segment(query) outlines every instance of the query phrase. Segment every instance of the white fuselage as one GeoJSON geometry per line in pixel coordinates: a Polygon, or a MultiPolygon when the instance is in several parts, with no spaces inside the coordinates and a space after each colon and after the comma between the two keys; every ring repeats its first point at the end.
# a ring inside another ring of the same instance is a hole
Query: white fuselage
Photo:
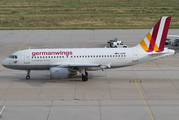
{"type": "MultiPolygon", "coordinates": [[[[166,49],[161,53],[157,53],[157,54],[153,53],[149,53],[145,52],[138,44],[138,46],[130,48],[81,48],[61,49],[30,49],[18,51],[12,54],[17,56],[17,59],[13,58],[7,58],[2,62],[3,66],[7,67],[7,68],[23,70],[48,70],[52,67],[55,67],[60,65],[61,64],[67,64],[65,65],[72,64],[98,64],[108,66],[103,68],[116,68],[128,66],[141,63],[162,57],[163,57],[174,54],[174,50],[166,49]]],[[[102,68],[95,67],[89,67],[91,66],[85,68],[88,70],[97,70],[102,68]]]]}

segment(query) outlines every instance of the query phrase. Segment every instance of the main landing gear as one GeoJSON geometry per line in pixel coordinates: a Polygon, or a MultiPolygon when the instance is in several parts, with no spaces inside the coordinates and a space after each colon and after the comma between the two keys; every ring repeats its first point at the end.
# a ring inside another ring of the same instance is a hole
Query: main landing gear
{"type": "Polygon", "coordinates": [[[29,80],[30,78],[30,70],[28,70],[27,73],[26,80],[29,80]]]}
{"type": "Polygon", "coordinates": [[[88,82],[88,74],[85,70],[85,74],[86,75],[82,74],[82,81],[86,82],[87,80],[88,82]]]}

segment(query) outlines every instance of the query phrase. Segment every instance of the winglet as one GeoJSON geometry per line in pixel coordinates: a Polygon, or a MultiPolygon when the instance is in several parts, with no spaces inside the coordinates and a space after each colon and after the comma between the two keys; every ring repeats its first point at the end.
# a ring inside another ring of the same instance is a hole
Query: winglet
{"type": "Polygon", "coordinates": [[[141,47],[147,52],[153,52],[151,51],[162,52],[164,49],[165,43],[168,32],[169,27],[171,19],[171,17],[161,17],[160,19],[151,30],[146,36],[140,43],[141,47]]]}

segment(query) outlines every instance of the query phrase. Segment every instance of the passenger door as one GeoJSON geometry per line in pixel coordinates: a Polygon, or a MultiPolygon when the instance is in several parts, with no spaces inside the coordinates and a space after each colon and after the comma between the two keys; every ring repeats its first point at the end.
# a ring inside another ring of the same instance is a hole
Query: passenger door
{"type": "Polygon", "coordinates": [[[133,52],[132,58],[132,62],[137,62],[138,60],[138,52],[139,51],[135,50],[133,52]]]}
{"type": "Polygon", "coordinates": [[[24,57],[24,64],[29,64],[30,62],[30,53],[29,52],[25,52],[24,57]]]}

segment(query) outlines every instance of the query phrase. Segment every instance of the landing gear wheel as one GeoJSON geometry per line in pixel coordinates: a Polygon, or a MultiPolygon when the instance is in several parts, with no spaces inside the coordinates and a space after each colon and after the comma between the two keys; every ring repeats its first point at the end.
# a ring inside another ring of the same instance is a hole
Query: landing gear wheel
{"type": "Polygon", "coordinates": [[[30,70],[27,70],[27,73],[26,80],[29,80],[30,78],[30,70]]]}
{"type": "Polygon", "coordinates": [[[87,80],[88,82],[88,77],[83,75],[82,73],[82,81],[86,82],[87,80]]]}
{"type": "Polygon", "coordinates": [[[30,78],[29,74],[28,76],[27,74],[26,79],[29,80],[30,78]]]}

